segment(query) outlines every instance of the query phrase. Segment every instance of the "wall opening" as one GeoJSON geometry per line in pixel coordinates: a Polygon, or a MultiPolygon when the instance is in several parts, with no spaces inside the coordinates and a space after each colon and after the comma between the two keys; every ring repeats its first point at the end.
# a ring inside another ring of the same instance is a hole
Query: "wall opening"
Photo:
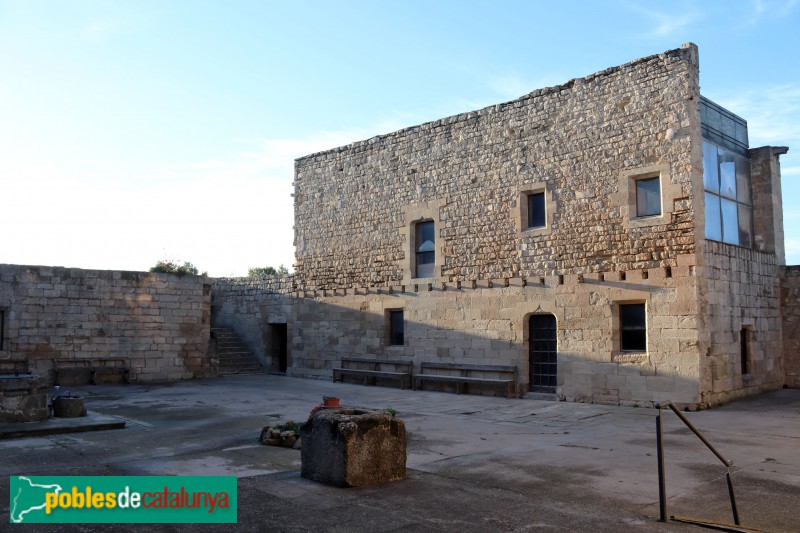
{"type": "Polygon", "coordinates": [[[537,314],[529,316],[529,354],[530,392],[556,393],[557,384],[557,324],[555,316],[551,314],[537,314]]]}
{"type": "Polygon", "coordinates": [[[288,364],[288,331],[287,324],[283,323],[281,324],[269,324],[272,341],[273,368],[282,373],[286,372],[288,364]]]}

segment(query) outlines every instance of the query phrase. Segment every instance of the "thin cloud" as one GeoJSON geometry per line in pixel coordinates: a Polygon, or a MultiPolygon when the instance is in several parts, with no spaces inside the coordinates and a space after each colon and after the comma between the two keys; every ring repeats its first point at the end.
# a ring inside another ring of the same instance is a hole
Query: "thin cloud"
{"type": "Polygon", "coordinates": [[[643,35],[654,37],[673,37],[678,35],[689,25],[702,18],[702,13],[693,7],[689,9],[685,4],[679,9],[674,9],[673,12],[663,12],[645,8],[641,5],[629,2],[622,2],[621,5],[629,10],[639,14],[648,20],[651,26],[643,35]]]}

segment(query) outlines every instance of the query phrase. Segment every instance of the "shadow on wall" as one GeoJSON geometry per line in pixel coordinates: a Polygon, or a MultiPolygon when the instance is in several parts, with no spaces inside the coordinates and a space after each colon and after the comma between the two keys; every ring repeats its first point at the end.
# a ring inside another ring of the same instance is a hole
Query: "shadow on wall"
{"type": "MultiPolygon", "coordinates": [[[[277,292],[274,284],[262,281],[240,286],[217,280],[213,296],[212,321],[213,327],[232,327],[258,355],[267,368],[278,371],[281,355],[276,349],[276,326],[286,324],[288,354],[286,373],[291,376],[332,379],[332,369],[340,367],[343,358],[351,357],[410,362],[416,375],[427,362],[516,366],[520,393],[528,392],[531,388],[556,393],[562,400],[648,407],[665,400],[694,406],[700,402],[699,380],[688,371],[683,374],[664,368],[657,372],[646,353],[639,359],[621,363],[612,361],[612,314],[595,305],[597,316],[585,318],[587,328],[606,324],[590,343],[581,334],[566,330],[564,312],[543,298],[532,297],[511,309],[501,309],[500,301],[509,295],[499,288],[490,302],[474,291],[434,291],[430,293],[390,293],[385,289],[320,298],[303,298],[277,292]],[[546,332],[547,321],[555,328],[553,343],[546,332]],[[553,320],[537,321],[537,317],[549,317],[553,320]],[[550,346],[557,355],[549,357],[550,346]],[[531,316],[536,324],[531,331],[531,316]]],[[[430,383],[430,389],[454,390],[454,384],[430,383]]],[[[471,392],[505,394],[496,387],[486,387],[471,392]]],[[[515,289],[517,300],[522,289],[515,289]]]]}

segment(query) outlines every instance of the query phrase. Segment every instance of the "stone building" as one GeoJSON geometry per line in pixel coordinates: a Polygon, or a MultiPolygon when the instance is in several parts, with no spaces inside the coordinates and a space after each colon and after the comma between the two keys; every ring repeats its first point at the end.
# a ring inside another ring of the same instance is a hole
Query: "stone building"
{"type": "MultiPolygon", "coordinates": [[[[785,385],[781,288],[784,259],[779,159],[787,147],[749,148],[746,121],[699,95],[698,47],[691,44],[532,93],[513,101],[438,120],[297,159],[294,185],[296,265],[295,291],[285,295],[284,307],[263,306],[265,323],[288,323],[288,373],[330,379],[331,368],[344,354],[409,359],[417,367],[423,361],[511,364],[519,368],[521,392],[540,391],[566,400],[649,406],[664,399],[690,405],[713,405],[785,385]]],[[[218,316],[226,315],[225,289],[219,286],[218,316]]]]}

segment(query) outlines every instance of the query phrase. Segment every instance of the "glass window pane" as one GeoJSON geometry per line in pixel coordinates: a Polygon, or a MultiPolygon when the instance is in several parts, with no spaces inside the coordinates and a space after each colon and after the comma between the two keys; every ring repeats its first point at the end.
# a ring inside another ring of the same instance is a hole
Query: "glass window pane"
{"type": "Polygon", "coordinates": [[[543,192],[528,195],[528,227],[543,227],[546,225],[545,218],[545,196],[543,192]]]}
{"type": "Polygon", "coordinates": [[[722,232],[720,206],[720,198],[713,194],[707,192],[705,195],[705,237],[712,240],[721,241],[722,239],[722,232]]]}
{"type": "Polygon", "coordinates": [[[736,176],[737,198],[739,202],[752,205],[751,194],[750,165],[750,160],[743,156],[736,154],[735,156],[736,176]]]}
{"type": "Polygon", "coordinates": [[[417,251],[432,251],[430,250],[421,250],[420,248],[429,241],[432,245],[435,241],[434,230],[434,225],[433,221],[424,221],[416,224],[416,238],[415,240],[417,251]]]}
{"type": "Polygon", "coordinates": [[[703,139],[703,158],[704,186],[706,190],[719,193],[719,176],[718,171],[717,146],[703,139]]]}
{"type": "Polygon", "coordinates": [[[620,349],[624,351],[646,351],[646,317],[645,304],[626,304],[620,306],[620,349]]]}
{"type": "Polygon", "coordinates": [[[646,326],[645,311],[645,304],[626,304],[624,305],[620,305],[620,314],[622,326],[622,329],[639,328],[643,328],[646,326]]]}
{"type": "Polygon", "coordinates": [[[636,181],[637,216],[661,215],[660,184],[660,177],[642,179],[636,181]]]}
{"type": "Polygon", "coordinates": [[[728,243],[735,244],[739,244],[739,233],[738,214],[737,203],[733,201],[721,198],[722,226],[722,241],[728,243]]]}
{"type": "Polygon", "coordinates": [[[752,237],[753,229],[752,212],[752,208],[738,203],[739,241],[739,246],[751,247],[753,246],[752,237]]]}
{"type": "Polygon", "coordinates": [[[720,183],[720,195],[736,200],[736,181],[735,154],[732,152],[719,147],[719,161],[720,183]]]}

